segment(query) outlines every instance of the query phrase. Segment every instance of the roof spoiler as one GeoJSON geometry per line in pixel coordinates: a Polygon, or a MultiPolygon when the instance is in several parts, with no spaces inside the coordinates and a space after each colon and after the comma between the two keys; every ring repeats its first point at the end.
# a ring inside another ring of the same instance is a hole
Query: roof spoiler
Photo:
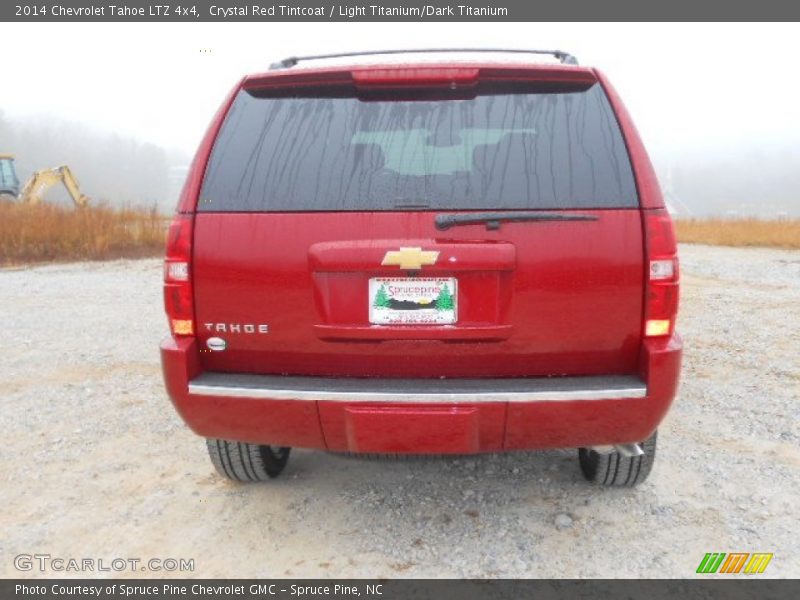
{"type": "Polygon", "coordinates": [[[577,59],[571,54],[558,50],[536,50],[488,48],[436,48],[434,49],[398,49],[327,54],[298,57],[289,57],[274,63],[270,66],[270,70],[277,70],[286,69],[296,66],[300,61],[321,60],[338,58],[385,55],[432,53],[504,53],[549,55],[558,59],[561,64],[572,65],[578,65],[577,59]]]}

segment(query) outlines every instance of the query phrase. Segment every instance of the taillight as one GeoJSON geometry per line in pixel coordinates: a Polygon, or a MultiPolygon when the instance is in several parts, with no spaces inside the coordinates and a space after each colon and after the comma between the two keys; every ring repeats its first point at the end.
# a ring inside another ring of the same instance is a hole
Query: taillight
{"type": "Polygon", "coordinates": [[[164,295],[165,307],[172,334],[178,336],[189,336],[194,335],[194,322],[191,274],[191,264],[193,215],[177,214],[170,226],[167,242],[164,270],[164,295]]]}
{"type": "Polygon", "coordinates": [[[674,330],[679,298],[679,269],[675,236],[671,217],[665,209],[644,210],[647,269],[646,298],[644,316],[644,336],[649,337],[671,336],[674,330]]]}

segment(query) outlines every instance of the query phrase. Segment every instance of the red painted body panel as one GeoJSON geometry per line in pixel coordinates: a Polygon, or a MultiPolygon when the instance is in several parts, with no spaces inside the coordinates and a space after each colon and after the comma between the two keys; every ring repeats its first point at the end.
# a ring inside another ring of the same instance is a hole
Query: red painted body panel
{"type": "Polygon", "coordinates": [[[384,404],[364,405],[349,405],[339,402],[319,402],[319,412],[329,450],[372,453],[446,453],[465,454],[502,450],[506,410],[506,403],[497,403],[447,406],[435,405],[388,405],[384,404]]]}
{"type": "Polygon", "coordinates": [[[561,402],[520,403],[509,405],[505,445],[506,449],[577,447],[639,442],[648,438],[656,429],[670,407],[675,395],[681,362],[682,344],[680,337],[676,335],[670,339],[648,340],[643,344],[641,362],[642,375],[648,386],[648,396],[640,399],[596,400],[561,402]]]}
{"type": "Polygon", "coordinates": [[[194,338],[167,338],[161,342],[161,355],[163,372],[168,394],[179,414],[195,433],[201,436],[240,441],[255,442],[269,438],[274,445],[325,448],[316,404],[277,400],[264,401],[236,398],[190,397],[188,393],[188,382],[200,372],[198,361],[199,352],[194,338]]]}
{"type": "Polygon", "coordinates": [[[228,350],[201,355],[203,370],[300,375],[414,377],[478,377],[625,374],[636,372],[641,338],[644,263],[640,212],[636,209],[579,211],[599,216],[597,221],[505,223],[495,232],[478,223],[442,232],[434,228],[435,213],[198,213],[195,218],[194,287],[199,344],[221,333],[218,323],[252,323],[269,325],[269,335],[224,331],[228,350]],[[421,275],[452,276],[458,279],[458,322],[455,326],[395,328],[369,325],[367,285],[370,277],[406,276],[399,268],[380,265],[385,251],[411,245],[441,251],[436,266],[423,268],[421,275]]]}
{"type": "Polygon", "coordinates": [[[656,428],[669,408],[675,395],[681,361],[682,343],[676,334],[670,339],[646,340],[641,349],[640,373],[648,387],[647,397],[642,398],[511,403],[504,402],[440,405],[291,401],[248,398],[222,398],[190,396],[187,382],[198,373],[198,352],[194,340],[166,338],[161,345],[162,362],[168,392],[181,417],[198,435],[254,443],[359,452],[394,453],[471,453],[526,449],[572,447],[637,442],[647,438],[656,428]]]}

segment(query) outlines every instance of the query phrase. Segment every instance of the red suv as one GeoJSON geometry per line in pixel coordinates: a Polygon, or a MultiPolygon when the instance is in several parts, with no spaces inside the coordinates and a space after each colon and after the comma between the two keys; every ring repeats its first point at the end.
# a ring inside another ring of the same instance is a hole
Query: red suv
{"type": "Polygon", "coordinates": [[[288,59],[238,83],[214,119],[194,159],[169,235],[165,268],[165,300],[171,335],[160,345],[166,389],[182,418],[206,443],[216,470],[234,480],[265,480],[282,472],[292,446],[341,452],[383,454],[462,454],[576,446],[585,478],[602,485],[629,486],[645,480],[654,462],[657,428],[677,392],[682,344],[674,329],[678,302],[678,262],[672,224],[643,144],[621,100],[602,73],[561,52],[531,51],[532,55],[551,54],[556,60],[476,59],[440,60],[450,55],[435,51],[438,62],[423,59],[366,63],[355,54],[288,59]]]}

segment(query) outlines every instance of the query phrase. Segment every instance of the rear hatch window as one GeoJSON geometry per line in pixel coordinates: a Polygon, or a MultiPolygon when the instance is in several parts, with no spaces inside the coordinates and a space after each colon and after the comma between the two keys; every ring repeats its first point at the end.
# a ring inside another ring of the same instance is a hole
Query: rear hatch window
{"type": "Polygon", "coordinates": [[[323,92],[312,88],[298,89],[289,97],[286,90],[241,90],[237,96],[213,147],[197,210],[213,212],[393,211],[400,210],[482,210],[628,208],[639,206],[629,159],[617,122],[599,83],[585,89],[545,89],[529,84],[495,86],[481,85],[466,98],[462,92],[431,98],[429,93],[415,98],[413,94],[365,96],[352,87],[323,92]]]}

